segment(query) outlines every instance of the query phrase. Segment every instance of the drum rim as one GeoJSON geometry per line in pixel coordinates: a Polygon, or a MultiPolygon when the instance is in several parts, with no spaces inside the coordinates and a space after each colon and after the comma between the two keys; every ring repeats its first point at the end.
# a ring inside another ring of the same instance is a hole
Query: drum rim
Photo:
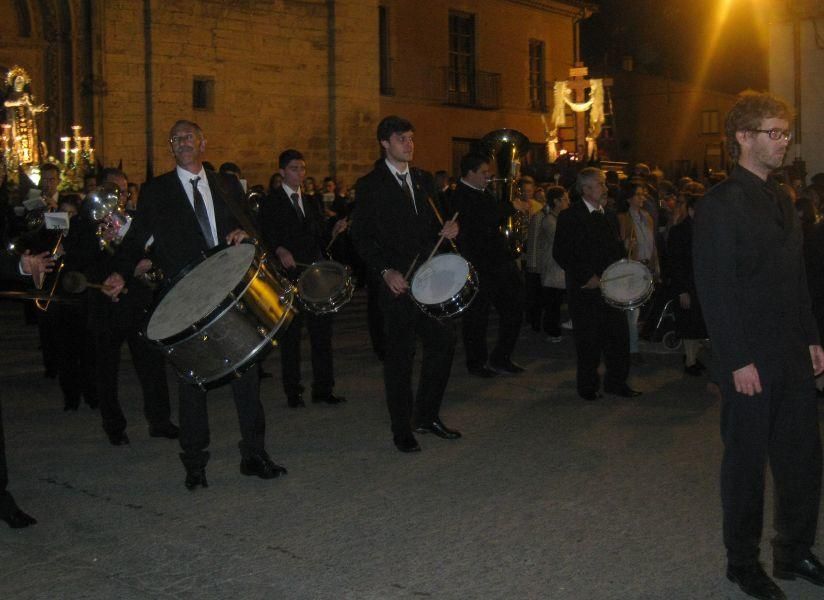
{"type": "Polygon", "coordinates": [[[604,286],[600,285],[601,296],[606,303],[615,308],[627,310],[632,310],[642,305],[650,299],[655,287],[654,277],[652,271],[647,265],[642,262],[625,257],[608,265],[602,272],[602,278],[609,269],[618,264],[635,264],[639,265],[648,273],[650,277],[644,292],[632,300],[624,302],[615,300],[607,296],[604,286]]]}
{"type": "Polygon", "coordinates": [[[430,304],[426,304],[419,301],[412,295],[410,289],[410,296],[415,304],[427,315],[438,320],[443,320],[452,318],[461,314],[468,309],[477,296],[479,289],[479,279],[477,271],[469,261],[466,262],[469,268],[469,273],[467,276],[467,282],[475,290],[468,302],[463,306],[459,306],[457,311],[446,314],[434,314],[433,307],[441,308],[450,305],[455,305],[466,288],[466,283],[450,298],[438,303],[430,304]]]}
{"type": "Polygon", "coordinates": [[[337,272],[343,275],[343,280],[344,284],[343,289],[346,289],[351,281],[351,277],[346,266],[336,261],[330,260],[319,260],[314,262],[300,273],[295,284],[297,289],[299,298],[306,304],[314,304],[324,302],[321,300],[316,301],[314,300],[307,302],[303,297],[301,282],[306,274],[309,273],[311,268],[317,265],[330,265],[334,267],[337,272]]]}
{"type": "Polygon", "coordinates": [[[200,264],[212,256],[232,246],[222,243],[200,254],[201,256],[187,264],[175,277],[171,279],[158,296],[151,308],[150,315],[143,328],[143,332],[146,339],[162,346],[172,345],[199,333],[203,325],[210,322],[230,308],[248,287],[250,282],[248,276],[250,269],[254,269],[256,278],[267,255],[255,242],[245,240],[240,243],[256,246],[256,251],[251,262],[242,278],[220,302],[203,317],[188,325],[180,331],[170,336],[159,339],[151,338],[148,334],[148,328],[155,310],[174,286],[200,264]]]}

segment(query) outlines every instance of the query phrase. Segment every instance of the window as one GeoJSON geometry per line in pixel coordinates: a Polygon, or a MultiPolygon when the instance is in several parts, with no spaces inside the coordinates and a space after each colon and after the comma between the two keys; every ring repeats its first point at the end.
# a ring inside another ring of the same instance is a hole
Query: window
{"type": "Polygon", "coordinates": [[[214,88],[215,82],[213,78],[209,77],[205,77],[195,76],[193,80],[192,105],[193,109],[203,110],[214,111],[214,88]]]}
{"type": "Polygon", "coordinates": [[[701,134],[719,134],[719,112],[716,110],[711,110],[709,111],[702,111],[701,134]]]}
{"type": "Polygon", "coordinates": [[[475,65],[476,61],[475,38],[475,24],[474,15],[460,12],[451,11],[449,15],[449,56],[448,79],[448,103],[471,105],[475,103],[475,65]]]}
{"type": "Polygon", "coordinates": [[[394,95],[394,91],[391,85],[391,66],[389,34],[389,28],[388,9],[384,6],[379,6],[379,63],[380,93],[383,95],[394,95]]]}
{"type": "Polygon", "coordinates": [[[529,97],[530,109],[545,112],[546,110],[546,88],[544,72],[545,72],[545,42],[538,40],[529,40],[529,97]]]}

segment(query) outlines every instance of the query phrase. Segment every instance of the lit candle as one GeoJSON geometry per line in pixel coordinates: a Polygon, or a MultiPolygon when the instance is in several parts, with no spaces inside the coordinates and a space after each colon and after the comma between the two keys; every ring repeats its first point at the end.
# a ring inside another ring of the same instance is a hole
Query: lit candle
{"type": "Polygon", "coordinates": [[[63,147],[61,151],[63,156],[63,161],[64,165],[67,164],[68,157],[70,150],[70,141],[71,137],[66,136],[59,138],[63,145],[63,147]]]}

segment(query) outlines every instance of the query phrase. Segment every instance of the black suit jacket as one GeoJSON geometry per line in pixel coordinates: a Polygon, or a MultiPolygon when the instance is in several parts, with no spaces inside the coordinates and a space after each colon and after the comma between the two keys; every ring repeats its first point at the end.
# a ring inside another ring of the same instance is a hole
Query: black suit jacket
{"type": "Polygon", "coordinates": [[[594,275],[600,276],[609,265],[627,255],[624,246],[620,238],[614,214],[607,212],[603,215],[590,213],[584,201],[580,200],[559,214],[553,248],[553,256],[558,264],[565,270],[568,290],[578,290],[594,275]]]}
{"type": "Polygon", "coordinates": [[[818,331],[812,314],[803,258],[801,226],[789,197],[772,181],[765,182],[743,167],[736,167],[728,179],[712,188],[697,205],[693,237],[693,261],[695,282],[714,352],[718,357],[724,378],[730,382],[732,372],[751,363],[755,364],[762,377],[773,368],[796,367],[798,377],[809,377],[812,369],[807,346],[819,343],[818,331]]]}
{"type": "MultiPolygon", "coordinates": [[[[167,281],[171,280],[185,267],[196,260],[208,247],[195,213],[175,170],[150,180],[142,187],[136,215],[122,243],[117,258],[117,270],[128,281],[135,265],[142,256],[145,245],[150,237],[154,237],[152,261],[162,269],[167,281]]],[[[226,195],[213,172],[206,172],[214,206],[218,243],[223,242],[227,234],[240,226],[230,209],[226,195]]]]}
{"type": "MultiPolygon", "coordinates": [[[[380,159],[376,162],[373,170],[356,182],[356,195],[357,203],[352,219],[350,230],[356,249],[370,270],[377,273],[389,268],[405,273],[417,255],[417,267],[425,260],[434,247],[441,227],[427,199],[434,196],[434,182],[431,174],[416,168],[410,169],[417,213],[384,160],[380,159]]],[[[449,219],[452,215],[443,215],[443,219],[449,219]]]]}
{"type": "Polygon", "coordinates": [[[500,228],[502,221],[516,211],[511,204],[500,202],[490,193],[472,188],[461,181],[451,197],[451,210],[459,212],[460,230],[457,242],[463,256],[480,272],[496,272],[506,268],[514,261],[506,239],[500,228]]]}
{"type": "Polygon", "coordinates": [[[259,210],[259,226],[267,246],[273,251],[282,246],[291,252],[295,261],[309,264],[322,258],[321,249],[323,245],[324,220],[319,204],[307,195],[303,196],[304,219],[300,218],[285,190],[281,187],[273,191],[261,202],[259,210]]]}

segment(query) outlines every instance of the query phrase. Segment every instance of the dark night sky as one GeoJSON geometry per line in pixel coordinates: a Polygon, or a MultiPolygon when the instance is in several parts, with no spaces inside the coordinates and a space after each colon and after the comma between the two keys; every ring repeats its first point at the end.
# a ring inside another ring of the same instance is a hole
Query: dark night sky
{"type": "Polygon", "coordinates": [[[634,56],[635,70],[658,75],[668,75],[679,80],[698,82],[702,79],[704,87],[735,93],[745,88],[766,89],[768,84],[767,69],[767,33],[768,29],[767,0],[600,0],[601,11],[582,24],[581,38],[582,58],[592,74],[604,75],[620,67],[621,56],[628,54],[634,56]],[[721,18],[724,6],[728,7],[725,18],[721,18]],[[706,62],[705,74],[701,75],[702,67],[706,62]],[[711,60],[704,60],[711,53],[711,60]]]}

